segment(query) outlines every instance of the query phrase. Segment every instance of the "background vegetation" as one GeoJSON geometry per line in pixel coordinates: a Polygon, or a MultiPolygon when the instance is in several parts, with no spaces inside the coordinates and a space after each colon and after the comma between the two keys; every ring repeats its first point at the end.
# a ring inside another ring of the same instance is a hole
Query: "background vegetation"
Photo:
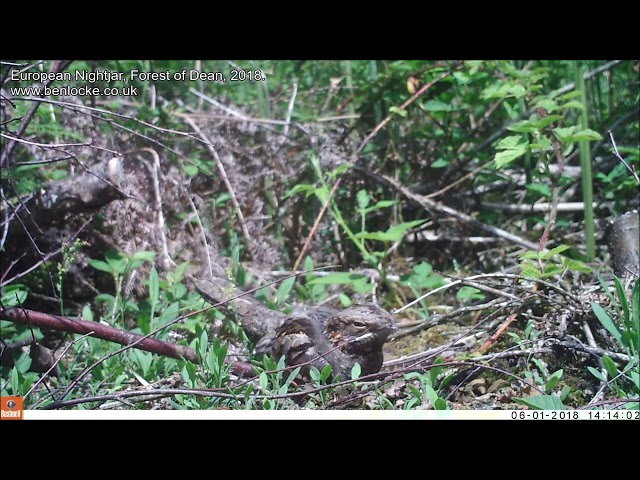
{"type": "Polygon", "coordinates": [[[603,233],[609,221],[638,206],[639,120],[638,61],[141,61],[14,61],[1,64],[2,267],[0,278],[3,309],[20,305],[37,311],[90,320],[129,331],[194,348],[196,360],[175,359],[77,334],[61,334],[0,319],[4,349],[1,382],[2,394],[26,395],[30,408],[403,408],[638,408],[638,275],[612,276],[603,233]],[[330,379],[329,371],[313,372],[313,386],[296,383],[296,373],[274,358],[253,359],[252,343],[231,311],[209,309],[188,280],[220,268],[243,288],[259,287],[293,272],[328,265],[338,266],[257,290],[256,296],[271,308],[286,312],[297,306],[375,301],[394,313],[401,330],[387,346],[384,374],[368,379],[330,379]],[[113,157],[122,160],[124,197],[92,212],[42,220],[37,228],[20,221],[28,202],[53,182],[96,169],[113,157]],[[12,89],[42,85],[31,80],[12,80],[11,71],[48,72],[56,69],[71,73],[72,81],[54,81],[49,86],[136,89],[136,95],[40,96],[12,89]],[[76,72],[123,72],[123,80],[76,81],[76,72]],[[224,359],[253,363],[256,376],[243,379],[224,359]],[[131,71],[157,73],[156,80],[133,78],[131,71]],[[174,80],[174,74],[187,70],[187,80],[174,80]]]}

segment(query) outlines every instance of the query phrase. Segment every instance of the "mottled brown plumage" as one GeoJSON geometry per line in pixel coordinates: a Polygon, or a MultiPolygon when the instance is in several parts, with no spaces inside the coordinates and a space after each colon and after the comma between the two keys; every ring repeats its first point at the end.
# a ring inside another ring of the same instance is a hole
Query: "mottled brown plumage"
{"type": "Polygon", "coordinates": [[[267,353],[278,359],[283,355],[288,366],[302,365],[301,372],[303,377],[308,378],[310,366],[314,366],[320,370],[327,364],[331,364],[333,377],[340,374],[342,378],[350,378],[352,368],[357,361],[361,367],[361,375],[379,372],[383,361],[382,347],[388,337],[396,328],[390,314],[374,304],[358,304],[340,311],[328,308],[317,308],[304,313],[289,316],[275,331],[268,334],[258,342],[256,349],[258,353],[267,353]]]}

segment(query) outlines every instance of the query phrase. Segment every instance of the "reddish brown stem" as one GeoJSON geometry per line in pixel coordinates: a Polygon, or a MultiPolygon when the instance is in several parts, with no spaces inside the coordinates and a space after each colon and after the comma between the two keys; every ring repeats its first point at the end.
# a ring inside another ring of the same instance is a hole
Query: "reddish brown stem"
{"type": "MultiPolygon", "coordinates": [[[[135,343],[134,347],[146,351],[164,356],[180,359],[185,359],[198,364],[197,356],[194,350],[188,347],[150,338],[144,338],[140,335],[124,331],[99,323],[49,314],[21,308],[0,308],[0,319],[6,320],[31,326],[49,328],[55,330],[81,334],[89,334],[94,337],[99,338],[123,345],[130,345],[135,343]]],[[[227,360],[236,375],[254,375],[251,365],[239,362],[231,362],[227,360]]]]}

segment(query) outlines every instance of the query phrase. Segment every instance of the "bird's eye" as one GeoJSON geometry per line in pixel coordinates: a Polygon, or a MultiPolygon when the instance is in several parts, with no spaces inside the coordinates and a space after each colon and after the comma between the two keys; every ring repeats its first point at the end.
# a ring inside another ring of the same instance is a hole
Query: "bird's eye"
{"type": "Polygon", "coordinates": [[[367,326],[366,323],[365,323],[361,321],[354,321],[354,325],[355,327],[360,329],[361,328],[365,328],[367,326]]]}

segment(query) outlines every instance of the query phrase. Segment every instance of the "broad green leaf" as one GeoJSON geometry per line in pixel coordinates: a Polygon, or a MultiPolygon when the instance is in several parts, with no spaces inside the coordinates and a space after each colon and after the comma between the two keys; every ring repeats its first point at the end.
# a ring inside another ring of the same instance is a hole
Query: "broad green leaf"
{"type": "Polygon", "coordinates": [[[331,374],[332,370],[332,368],[331,364],[326,364],[322,369],[320,373],[320,379],[321,383],[324,383],[328,379],[331,374]]]}
{"type": "Polygon", "coordinates": [[[361,366],[358,364],[360,363],[355,363],[352,368],[351,371],[351,379],[354,380],[358,379],[360,377],[361,373],[361,366]]]}
{"type": "Polygon", "coordinates": [[[517,122],[508,127],[507,129],[514,132],[523,133],[532,133],[537,130],[537,126],[529,120],[525,120],[523,121],[517,122]]]}
{"type": "Polygon", "coordinates": [[[286,279],[279,284],[277,292],[276,305],[282,305],[289,294],[296,280],[296,277],[292,277],[286,279]]]}
{"type": "Polygon", "coordinates": [[[509,150],[517,148],[522,148],[526,143],[526,139],[522,135],[510,136],[504,138],[494,147],[498,150],[509,150]]]}
{"type": "Polygon", "coordinates": [[[445,400],[441,398],[437,398],[435,402],[433,403],[435,411],[436,410],[446,410],[449,408],[448,407],[445,400]]]}
{"type": "Polygon", "coordinates": [[[310,369],[309,373],[311,378],[314,382],[319,383],[320,381],[320,376],[321,378],[320,372],[315,366],[311,366],[310,369]]]}
{"type": "Polygon", "coordinates": [[[545,127],[554,122],[561,119],[563,117],[559,115],[548,115],[541,118],[535,122],[535,126],[539,129],[541,130],[545,127]]]}
{"type": "Polygon", "coordinates": [[[533,193],[535,193],[543,197],[548,197],[550,194],[550,189],[548,184],[538,183],[533,183],[525,185],[525,188],[529,191],[533,193]]]}
{"type": "Polygon", "coordinates": [[[451,104],[447,103],[437,100],[431,100],[423,103],[421,106],[425,111],[434,112],[448,112],[454,110],[454,108],[451,104]]]}
{"type": "Polygon", "coordinates": [[[323,205],[326,203],[329,197],[329,190],[327,187],[323,186],[322,187],[316,188],[314,193],[323,205]]]}
{"type": "Polygon", "coordinates": [[[494,159],[496,164],[496,168],[501,168],[515,160],[523,155],[527,152],[527,147],[521,147],[515,149],[502,151],[497,153],[494,159]]]}
{"type": "Polygon", "coordinates": [[[9,285],[3,288],[2,289],[1,305],[5,307],[13,307],[18,306],[23,304],[26,299],[28,294],[24,287],[24,285],[20,284],[12,284],[14,285],[9,285]]]}
{"type": "Polygon", "coordinates": [[[268,392],[268,377],[266,373],[267,372],[262,372],[259,376],[259,384],[262,391],[266,393],[268,392]]]}
{"type": "Polygon", "coordinates": [[[561,141],[568,141],[570,140],[566,140],[576,131],[576,126],[572,126],[570,127],[560,127],[553,129],[553,131],[557,138],[561,141]]]}
{"type": "Polygon", "coordinates": [[[604,382],[607,380],[606,379],[599,370],[593,367],[589,366],[587,366],[587,370],[597,379],[602,382],[604,382]]]}
{"type": "Polygon", "coordinates": [[[435,169],[447,167],[449,165],[449,161],[445,159],[439,159],[435,161],[431,164],[432,169],[433,168],[437,168],[435,169]]]}
{"type": "Polygon", "coordinates": [[[88,262],[89,265],[94,268],[101,271],[108,273],[113,274],[114,272],[112,268],[109,264],[105,262],[100,260],[90,259],[88,262]]]}
{"type": "Polygon", "coordinates": [[[183,169],[185,173],[188,177],[192,177],[196,176],[199,170],[197,166],[191,165],[184,165],[183,169]]]}
{"type": "Polygon", "coordinates": [[[542,98],[541,100],[536,103],[535,107],[544,109],[548,112],[550,113],[557,109],[558,105],[553,100],[546,98],[542,98]]]}
{"type": "Polygon", "coordinates": [[[81,317],[84,320],[89,321],[93,321],[94,318],[93,313],[89,305],[85,305],[82,310],[81,317]]]}
{"type": "Polygon", "coordinates": [[[602,139],[602,137],[599,133],[594,131],[590,129],[584,129],[574,133],[570,138],[570,141],[597,141],[602,139]]]}
{"type": "Polygon", "coordinates": [[[160,317],[158,323],[160,327],[176,319],[178,315],[179,309],[179,302],[173,302],[167,306],[167,307],[162,313],[160,317]]]}
{"type": "Polygon", "coordinates": [[[154,260],[155,256],[156,253],[152,251],[140,251],[142,252],[137,252],[132,255],[132,259],[135,260],[140,260],[144,261],[151,262],[154,260]]]}

